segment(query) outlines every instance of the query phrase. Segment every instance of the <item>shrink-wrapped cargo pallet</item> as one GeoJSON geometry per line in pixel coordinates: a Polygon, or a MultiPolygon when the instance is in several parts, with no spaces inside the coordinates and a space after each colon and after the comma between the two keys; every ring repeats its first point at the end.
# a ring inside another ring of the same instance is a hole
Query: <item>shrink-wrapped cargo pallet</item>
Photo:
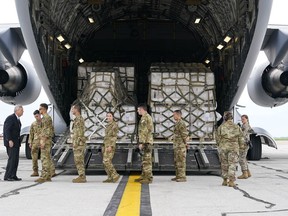
{"type": "Polygon", "coordinates": [[[203,65],[194,63],[189,64],[173,63],[161,63],[157,64],[153,64],[150,69],[150,80],[149,103],[151,108],[152,118],[154,119],[155,129],[155,138],[169,138],[173,133],[174,124],[173,115],[173,111],[178,109],[182,111],[182,117],[186,124],[192,138],[208,138],[213,139],[214,128],[216,123],[216,104],[215,91],[214,74],[207,68],[203,65]]]}
{"type": "Polygon", "coordinates": [[[118,70],[120,78],[129,96],[135,98],[136,86],[136,81],[134,73],[134,67],[132,64],[126,63],[111,63],[101,62],[95,63],[91,62],[93,63],[85,63],[81,64],[78,68],[78,96],[80,96],[81,95],[88,78],[88,74],[93,71],[101,71],[109,69],[107,70],[111,71],[114,67],[117,71],[118,70]]]}
{"type": "Polygon", "coordinates": [[[125,76],[126,71],[131,76],[132,71],[121,66],[121,74],[119,71],[119,67],[110,66],[103,63],[100,64],[96,63],[89,63],[78,68],[78,88],[81,82],[80,88],[82,85],[81,80],[85,80],[85,87],[80,91],[78,97],[83,106],[82,115],[85,121],[86,130],[85,135],[94,139],[103,139],[105,132],[105,128],[102,126],[106,124],[105,119],[106,113],[113,110],[115,118],[118,122],[119,129],[118,138],[121,139],[129,139],[131,135],[135,132],[135,127],[136,117],[135,108],[136,102],[129,94],[127,88],[134,88],[133,83],[131,85],[132,79],[127,79],[128,76],[121,79],[120,75],[125,76]]]}

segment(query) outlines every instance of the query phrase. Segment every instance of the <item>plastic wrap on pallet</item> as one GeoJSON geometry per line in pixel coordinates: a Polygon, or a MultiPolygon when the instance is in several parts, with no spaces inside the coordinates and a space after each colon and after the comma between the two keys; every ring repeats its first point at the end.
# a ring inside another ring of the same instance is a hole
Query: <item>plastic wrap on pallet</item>
{"type": "Polygon", "coordinates": [[[181,110],[183,114],[182,118],[187,124],[190,134],[194,138],[206,138],[213,139],[214,129],[216,122],[216,109],[215,86],[215,81],[213,72],[202,64],[192,63],[159,63],[157,64],[153,64],[150,69],[150,80],[149,103],[151,107],[152,114],[155,124],[155,138],[167,138],[173,134],[174,123],[173,116],[173,111],[177,109],[181,110]]]}
{"type": "Polygon", "coordinates": [[[136,87],[135,82],[134,67],[130,66],[121,67],[120,65],[119,69],[120,77],[123,83],[127,90],[127,91],[130,96],[134,96],[135,94],[136,87]]]}
{"type": "Polygon", "coordinates": [[[136,81],[134,73],[134,66],[130,63],[117,63],[97,62],[98,63],[92,62],[85,62],[78,67],[78,97],[81,95],[84,88],[86,84],[88,77],[91,72],[100,71],[111,71],[115,70],[119,71],[119,75],[122,82],[125,88],[125,89],[130,97],[136,98],[135,94],[136,88],[136,81]]]}
{"type": "MultiPolygon", "coordinates": [[[[94,139],[103,139],[105,132],[103,125],[106,125],[105,119],[108,111],[113,111],[115,118],[118,122],[119,129],[118,138],[121,139],[130,139],[132,134],[134,134],[136,125],[136,117],[135,106],[136,102],[128,94],[127,87],[121,78],[118,67],[113,67],[109,64],[105,65],[103,63],[99,64],[92,64],[90,63],[86,65],[86,71],[87,75],[86,80],[86,86],[81,92],[80,96],[78,97],[84,107],[82,110],[82,115],[85,121],[86,130],[85,135],[94,139]]],[[[83,68],[77,72],[83,77],[83,68]]],[[[122,76],[125,71],[122,68],[122,76]]]]}
{"type": "Polygon", "coordinates": [[[193,138],[194,137],[203,138],[201,137],[213,139],[214,128],[217,120],[216,119],[216,114],[215,107],[210,108],[204,107],[190,107],[190,119],[189,130],[193,138]]]}
{"type": "Polygon", "coordinates": [[[189,107],[185,106],[178,105],[160,104],[153,104],[151,107],[152,118],[154,122],[154,137],[157,138],[169,138],[173,133],[175,122],[173,118],[173,111],[177,110],[181,110],[183,119],[186,123],[187,127],[189,124],[189,107]]]}

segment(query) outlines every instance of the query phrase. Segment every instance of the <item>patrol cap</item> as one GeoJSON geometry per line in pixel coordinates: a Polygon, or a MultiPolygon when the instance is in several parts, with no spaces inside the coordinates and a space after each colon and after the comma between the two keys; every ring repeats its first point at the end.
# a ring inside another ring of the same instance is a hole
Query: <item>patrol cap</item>
{"type": "Polygon", "coordinates": [[[223,118],[225,121],[233,119],[233,115],[232,112],[228,111],[225,111],[223,117],[223,118]]]}

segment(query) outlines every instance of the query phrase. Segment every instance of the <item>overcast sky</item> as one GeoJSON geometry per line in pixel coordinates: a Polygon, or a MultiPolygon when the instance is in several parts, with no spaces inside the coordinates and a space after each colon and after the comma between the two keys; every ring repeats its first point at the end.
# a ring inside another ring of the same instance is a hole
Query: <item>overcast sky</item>
{"type": "MultiPolygon", "coordinates": [[[[245,106],[245,108],[240,108],[239,111],[242,114],[246,114],[249,116],[251,125],[256,127],[261,127],[270,132],[272,136],[277,137],[288,137],[288,104],[279,107],[273,108],[266,108],[258,106],[252,102],[248,95],[246,87],[240,99],[238,104],[245,106]]],[[[269,23],[272,24],[281,24],[288,25],[288,15],[287,11],[288,5],[288,1],[280,0],[274,0],[273,5],[272,11],[269,23]]],[[[14,2],[14,0],[0,0],[0,23],[18,23],[18,20],[14,2]]],[[[23,126],[27,126],[31,124],[33,120],[32,112],[37,109],[40,103],[44,102],[49,103],[48,99],[44,91],[42,90],[39,98],[32,104],[24,107],[24,114],[21,119],[23,126]]],[[[0,123],[3,123],[5,119],[9,114],[13,113],[13,106],[7,105],[0,101],[0,123]]]]}

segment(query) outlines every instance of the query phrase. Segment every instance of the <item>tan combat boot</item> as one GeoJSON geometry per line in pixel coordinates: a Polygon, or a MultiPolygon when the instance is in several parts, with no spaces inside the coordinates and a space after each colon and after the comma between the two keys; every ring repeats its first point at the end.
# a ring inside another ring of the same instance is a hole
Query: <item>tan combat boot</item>
{"type": "Polygon", "coordinates": [[[87,176],[79,176],[71,181],[74,183],[86,183],[87,182],[86,177],[87,176]]]}
{"type": "Polygon", "coordinates": [[[170,180],[172,181],[176,181],[177,179],[177,177],[175,177],[170,180]]]}
{"type": "Polygon", "coordinates": [[[120,176],[119,173],[118,175],[112,178],[112,182],[115,183],[119,180],[120,176]]]}
{"type": "Polygon", "coordinates": [[[241,175],[236,178],[241,179],[247,179],[248,177],[248,172],[246,171],[242,171],[242,175],[241,175]]]}
{"type": "Polygon", "coordinates": [[[152,183],[152,180],[148,179],[143,179],[139,181],[141,184],[148,184],[152,183]]]}
{"type": "Polygon", "coordinates": [[[33,171],[33,173],[29,176],[34,177],[38,177],[39,175],[38,171],[33,171]]]}
{"type": "MultiPolygon", "coordinates": [[[[49,179],[47,180],[44,178],[41,177],[37,179],[36,178],[35,182],[42,183],[47,182],[45,181],[49,181],[49,179]]],[[[50,180],[51,182],[51,179],[50,180]]]]}
{"type": "Polygon", "coordinates": [[[250,170],[247,170],[248,178],[252,176],[250,170]]]}
{"type": "Polygon", "coordinates": [[[139,182],[144,179],[143,178],[141,175],[140,177],[134,180],[134,182],[139,182]]]}
{"type": "Polygon", "coordinates": [[[236,185],[234,181],[235,180],[229,180],[228,185],[230,187],[235,187],[236,185]]]}
{"type": "Polygon", "coordinates": [[[224,178],[222,184],[222,186],[228,186],[228,183],[227,178],[224,178]]]}
{"type": "Polygon", "coordinates": [[[177,177],[176,182],[186,182],[188,180],[185,178],[178,178],[177,177]]]}
{"type": "Polygon", "coordinates": [[[105,183],[112,183],[112,178],[108,177],[110,178],[108,178],[105,180],[101,182],[105,183]]]}

